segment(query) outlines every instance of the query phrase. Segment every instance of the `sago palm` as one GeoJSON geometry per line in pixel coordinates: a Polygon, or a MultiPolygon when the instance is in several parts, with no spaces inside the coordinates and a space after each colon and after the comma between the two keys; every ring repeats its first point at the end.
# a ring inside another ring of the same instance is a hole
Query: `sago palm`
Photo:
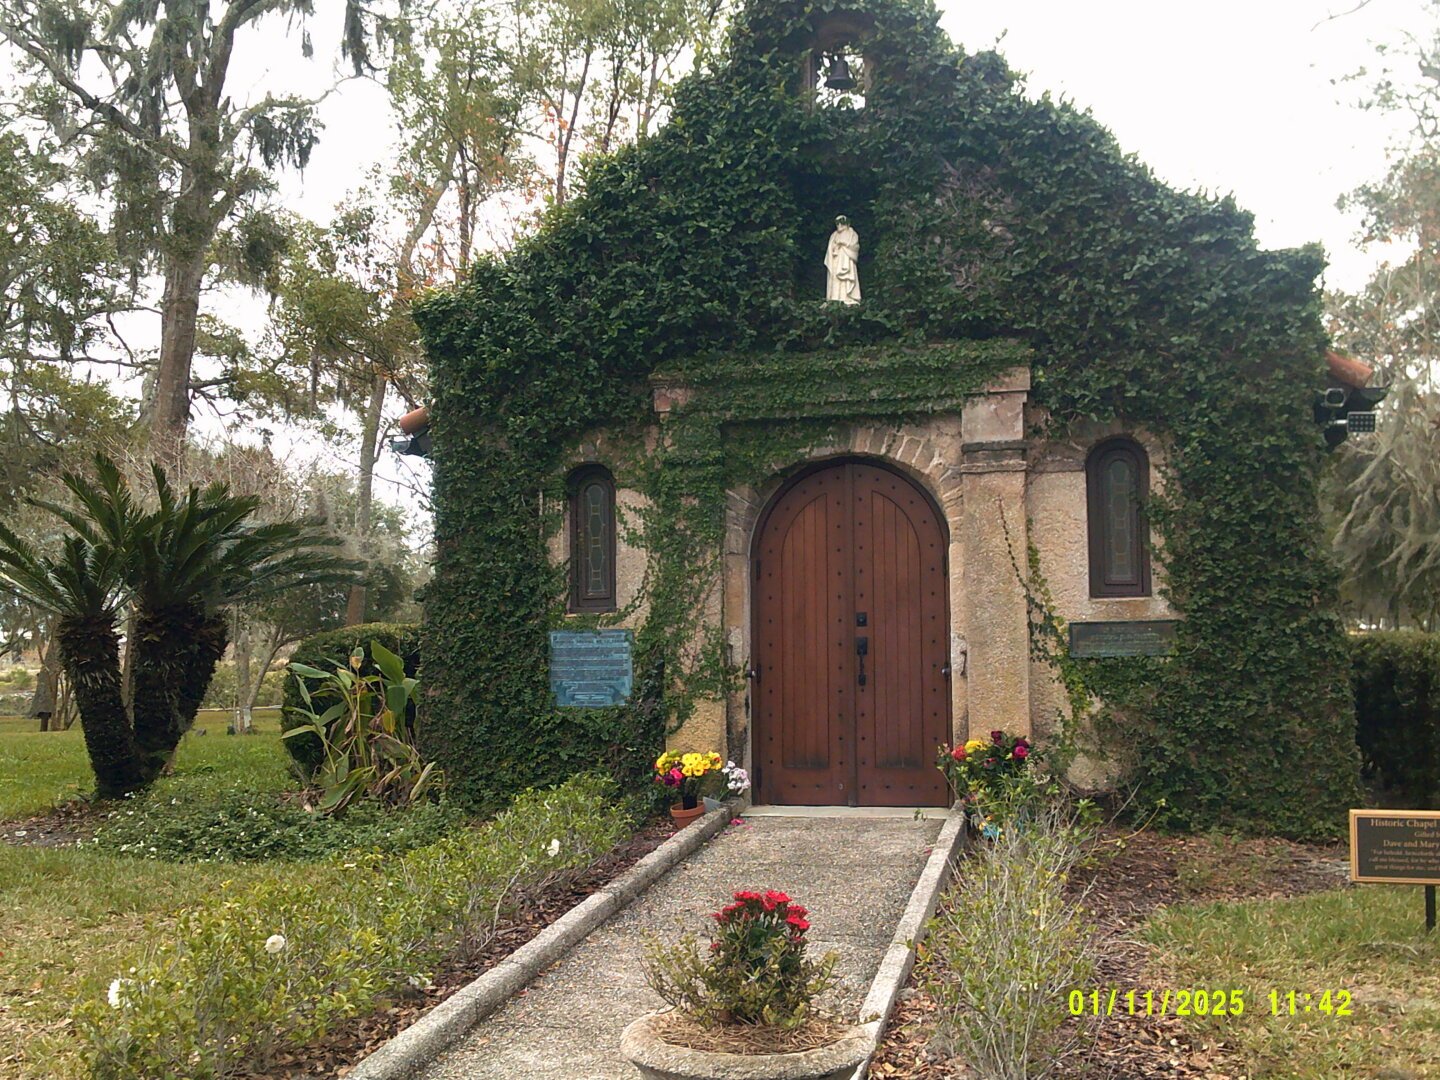
{"type": "Polygon", "coordinates": [[[100,795],[111,796],[146,785],[160,773],[193,719],[228,640],[225,606],[307,584],[350,582],[356,566],[332,550],[341,542],[305,522],[253,523],[260,499],[232,495],[223,483],[176,493],[162,469],[154,467],[156,498],[153,510],[141,508],[115,462],[97,454],[94,480],[69,472],[63,478],[76,506],[33,500],[71,529],[58,559],[46,557],[8,530],[0,534],[0,586],[61,618],[61,657],[73,682],[100,795]],[[128,716],[123,703],[116,625],[117,614],[126,603],[133,609],[131,709],[128,716]]]}
{"type": "Polygon", "coordinates": [[[133,665],[137,736],[142,751],[162,765],[181,735],[191,726],[217,663],[227,646],[229,622],[223,610],[237,602],[258,600],[304,584],[347,583],[354,578],[354,565],[338,557],[333,549],[342,542],[303,522],[254,523],[251,519],[261,505],[258,496],[234,496],[220,483],[177,494],[158,465],[154,470],[158,507],[136,525],[132,547],[134,559],[130,572],[137,607],[136,642],[133,665]],[[150,719],[159,723],[152,733],[150,719]]]}
{"type": "Polygon", "coordinates": [[[0,587],[35,607],[56,616],[60,661],[75,694],[85,741],[100,797],[119,797],[143,784],[130,721],[124,705],[119,657],[119,639],[116,628],[118,608],[125,594],[124,559],[117,549],[90,536],[74,535],[64,538],[58,557],[45,555],[5,526],[0,524],[0,587]]]}
{"type": "Polygon", "coordinates": [[[105,459],[97,458],[98,486],[75,477],[66,479],[84,510],[86,522],[67,520],[76,530],[88,523],[95,538],[104,537],[125,553],[124,572],[135,610],[131,663],[135,741],[146,780],[158,774],[193,721],[229,638],[225,607],[306,584],[351,582],[356,565],[336,555],[339,538],[323,534],[310,522],[255,523],[251,520],[262,504],[257,496],[235,496],[221,483],[176,492],[162,467],[152,467],[157,503],[151,512],[138,514],[119,501],[110,477],[119,471],[105,459]]]}

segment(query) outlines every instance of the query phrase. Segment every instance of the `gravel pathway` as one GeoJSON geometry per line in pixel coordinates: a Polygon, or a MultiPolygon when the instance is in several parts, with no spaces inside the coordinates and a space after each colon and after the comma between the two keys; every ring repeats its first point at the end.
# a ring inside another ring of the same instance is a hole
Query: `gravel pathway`
{"type": "Polygon", "coordinates": [[[832,950],[839,954],[838,983],[826,1005],[842,1014],[856,1014],[943,821],[943,811],[935,811],[928,820],[759,816],[731,826],[650,889],[620,915],[591,934],[577,949],[420,1074],[420,1080],[633,1080],[639,1074],[618,1053],[619,1034],[630,1020],[663,1004],[646,986],[641,965],[642,937],[646,932],[675,937],[688,928],[704,941],[707,915],[725,904],[735,889],[782,889],[809,909],[811,949],[816,957],[832,950]]]}

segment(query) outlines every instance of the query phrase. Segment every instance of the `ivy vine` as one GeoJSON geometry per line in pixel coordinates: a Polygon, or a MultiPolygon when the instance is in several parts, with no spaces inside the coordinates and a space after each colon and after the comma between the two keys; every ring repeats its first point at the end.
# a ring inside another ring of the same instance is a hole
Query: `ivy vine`
{"type": "Polygon", "coordinates": [[[1357,765],[1343,642],[1314,498],[1321,442],[1308,414],[1325,347],[1314,280],[1323,264],[1319,250],[1263,251],[1234,202],[1166,189],[1085,112],[1047,97],[1034,101],[995,53],[966,54],[942,35],[929,0],[875,0],[864,50],[875,79],[863,109],[812,106],[797,84],[800,56],[816,26],[841,0],[751,0],[736,17],[727,53],[680,88],[671,121],[650,139],[589,163],[583,190],[506,258],[480,262],[460,288],[430,296],[416,311],[432,370],[438,560],[427,609],[425,660],[430,699],[421,733],[461,797],[483,804],[597,761],[636,779],[671,725],[730,678],[717,635],[691,636],[720,554],[726,488],[826,440],[841,425],[952,410],[1003,364],[1026,358],[1052,436],[1079,420],[1117,421],[1157,432],[1167,445],[1165,494],[1152,508],[1172,602],[1183,615],[1175,658],[1162,665],[1101,664],[1091,673],[1094,693],[1144,702],[1114,716],[1135,756],[1139,797],[1174,827],[1251,826],[1298,836],[1333,834],[1357,796],[1357,765]],[[561,487],[565,463],[586,434],[602,429],[629,448],[627,468],[650,502],[636,528],[651,554],[633,707],[560,713],[549,704],[546,631],[563,621],[563,576],[546,555],[561,487]],[[845,212],[862,235],[865,301],[852,309],[823,303],[818,261],[836,213],[845,212]],[[647,453],[651,376],[668,373],[697,388],[693,405],[661,426],[661,447],[647,453]]]}

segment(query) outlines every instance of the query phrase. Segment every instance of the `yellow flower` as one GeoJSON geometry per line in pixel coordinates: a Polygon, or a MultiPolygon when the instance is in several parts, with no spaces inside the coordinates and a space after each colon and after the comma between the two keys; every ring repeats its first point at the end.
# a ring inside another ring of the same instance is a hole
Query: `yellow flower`
{"type": "Polygon", "coordinates": [[[967,741],[964,748],[967,754],[977,753],[986,750],[989,744],[977,739],[967,741]]]}

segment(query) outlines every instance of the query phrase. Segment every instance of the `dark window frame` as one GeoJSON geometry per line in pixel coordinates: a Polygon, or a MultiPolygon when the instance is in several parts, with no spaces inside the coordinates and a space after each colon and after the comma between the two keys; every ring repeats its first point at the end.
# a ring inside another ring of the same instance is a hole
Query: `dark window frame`
{"type": "Polygon", "coordinates": [[[601,613],[617,611],[616,566],[616,489],[612,474],[604,466],[588,465],[576,469],[569,477],[569,495],[570,531],[569,569],[570,583],[569,611],[573,613],[601,613]],[[605,591],[601,593],[592,592],[585,586],[586,568],[584,555],[589,546],[586,532],[586,516],[583,512],[582,498],[587,488],[598,482],[604,488],[608,522],[607,534],[604,540],[608,574],[605,591]]]}
{"type": "Polygon", "coordinates": [[[1148,522],[1146,510],[1149,497],[1149,458],[1143,447],[1132,438],[1120,437],[1103,441],[1091,449],[1086,461],[1086,500],[1089,555],[1089,591],[1092,598],[1148,597],[1152,595],[1151,566],[1148,522]],[[1116,579],[1109,564],[1105,530],[1105,471],[1116,458],[1128,459],[1134,471],[1136,505],[1127,522],[1132,548],[1137,554],[1137,570],[1132,579],[1116,579]]]}

